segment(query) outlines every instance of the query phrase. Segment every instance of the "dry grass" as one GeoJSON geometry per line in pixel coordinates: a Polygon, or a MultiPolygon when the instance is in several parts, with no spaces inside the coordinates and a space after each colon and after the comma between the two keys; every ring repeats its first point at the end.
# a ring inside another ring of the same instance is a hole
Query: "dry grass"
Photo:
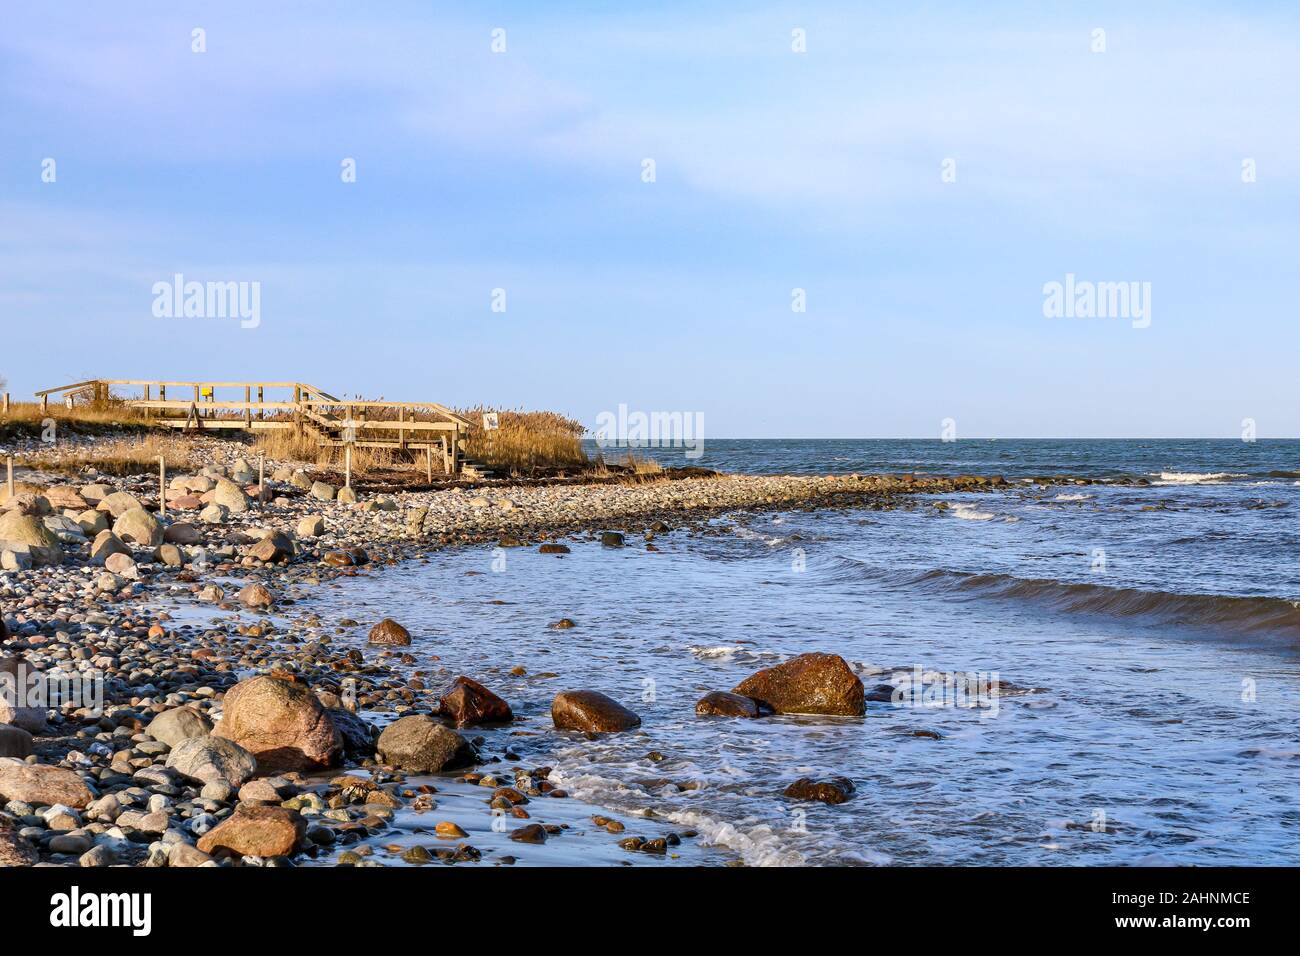
{"type": "Polygon", "coordinates": [[[53,419],[59,426],[70,425],[109,426],[138,426],[148,424],[148,419],[139,411],[114,401],[102,404],[75,404],[71,410],[61,404],[51,403],[44,412],[38,402],[12,402],[7,416],[0,416],[0,427],[11,425],[23,425],[39,427],[46,418],[53,419]]]}
{"type": "MultiPolygon", "coordinates": [[[[316,438],[307,433],[299,434],[294,429],[280,429],[273,431],[258,433],[251,447],[253,455],[265,455],[267,459],[313,466],[318,468],[341,471],[345,465],[345,450],[340,447],[319,445],[316,438]]],[[[352,469],[354,474],[364,476],[369,474],[397,469],[412,469],[418,465],[420,471],[424,471],[423,452],[408,451],[403,453],[400,449],[354,447],[352,455],[352,469]]]]}
{"type": "Polygon", "coordinates": [[[29,468],[67,474],[76,474],[88,465],[105,474],[126,475],[157,472],[160,457],[165,459],[168,471],[191,470],[198,467],[198,463],[193,460],[189,443],[182,437],[160,434],[152,434],[136,438],[102,441],[77,446],[75,450],[45,456],[35,455],[24,456],[22,464],[29,468]]]}
{"type": "Polygon", "coordinates": [[[464,417],[474,423],[463,445],[465,456],[480,461],[497,473],[515,476],[525,476],[562,471],[586,471],[591,465],[580,445],[585,429],[581,423],[556,413],[480,408],[457,410],[464,417]],[[483,414],[490,411],[498,411],[499,429],[485,431],[481,426],[483,414]]]}

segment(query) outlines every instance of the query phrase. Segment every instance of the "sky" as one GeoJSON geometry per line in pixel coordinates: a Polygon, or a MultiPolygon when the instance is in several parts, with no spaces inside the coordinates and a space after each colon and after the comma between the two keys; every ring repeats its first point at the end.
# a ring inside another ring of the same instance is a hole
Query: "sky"
{"type": "Polygon", "coordinates": [[[1278,3],[982,3],[426,3],[0,3],[0,374],[15,397],[91,377],[306,381],[347,396],[561,411],[594,427],[600,413],[619,409],[700,414],[707,437],[924,437],[1001,437],[1239,437],[1248,417],[1261,438],[1300,436],[1297,268],[1300,216],[1300,7],[1278,3]],[[158,314],[156,282],[257,283],[258,320],[158,314]],[[1045,316],[1045,286],[1067,279],[1149,289],[1148,317],[1045,316]]]}

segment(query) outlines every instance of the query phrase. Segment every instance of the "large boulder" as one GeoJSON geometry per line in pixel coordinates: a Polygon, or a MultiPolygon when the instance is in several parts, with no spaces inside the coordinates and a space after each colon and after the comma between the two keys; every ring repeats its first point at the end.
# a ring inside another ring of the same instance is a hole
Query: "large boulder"
{"type": "Polygon", "coordinates": [[[272,857],[290,855],[300,846],[306,831],[306,821],[295,811],[273,806],[252,806],[240,804],[231,816],[199,839],[197,847],[202,853],[213,854],[222,848],[238,856],[272,857]]]}
{"type": "Polygon", "coordinates": [[[0,758],[0,796],[7,801],[15,800],[38,806],[51,806],[59,804],[76,809],[82,809],[95,798],[78,774],[68,769],[40,764],[29,764],[15,758],[0,758]]]}
{"type": "Polygon", "coordinates": [[[168,754],[166,765],[188,779],[203,783],[224,782],[236,788],[252,777],[258,768],[258,762],[253,754],[233,741],[219,737],[208,735],[187,738],[179,742],[168,754]]]}
{"type": "Polygon", "coordinates": [[[130,554],[130,551],[118,536],[110,530],[106,530],[97,534],[90,548],[90,557],[93,562],[103,564],[111,554],[130,554]]]}
{"type": "Polygon", "coordinates": [[[71,486],[59,485],[48,489],[42,493],[52,508],[61,511],[67,510],[84,511],[89,508],[89,502],[71,486]]]}
{"type": "Polygon", "coordinates": [[[410,715],[399,719],[388,726],[380,736],[377,746],[377,758],[384,763],[415,773],[431,773],[468,765],[474,761],[474,751],[461,735],[427,715],[410,715]]]}
{"type": "Polygon", "coordinates": [[[14,510],[0,513],[0,542],[14,542],[26,547],[36,563],[57,564],[62,560],[62,549],[57,536],[45,526],[41,518],[14,510]]]}
{"type": "MultiPolygon", "coordinates": [[[[142,502],[132,494],[122,491],[117,491],[109,494],[99,500],[96,506],[97,510],[109,512],[115,520],[129,511],[142,508],[142,502]]],[[[85,488],[82,495],[90,499],[85,494],[85,488]]]]}
{"type": "Polygon", "coordinates": [[[390,618],[385,618],[371,628],[368,637],[368,643],[378,645],[386,645],[405,646],[411,644],[411,637],[407,629],[390,618]]]}
{"type": "Polygon", "coordinates": [[[212,724],[205,716],[192,708],[181,706],[160,713],[149,723],[145,730],[149,735],[173,748],[189,738],[207,736],[212,731],[212,724]]]}
{"type": "Polygon", "coordinates": [[[640,718],[633,712],[607,696],[598,692],[586,690],[560,692],[553,700],[551,711],[554,725],[557,729],[582,731],[593,733],[607,733],[623,731],[640,726],[640,718]]]}
{"type": "Polygon", "coordinates": [[[226,478],[218,479],[212,494],[212,503],[225,507],[229,513],[242,513],[248,510],[250,506],[249,500],[242,487],[226,478]]]}
{"type": "Polygon", "coordinates": [[[513,718],[512,710],[506,701],[475,680],[462,675],[456,678],[451,687],[440,699],[441,714],[451,720],[458,727],[475,726],[481,724],[510,722],[513,718]]]}
{"type": "Polygon", "coordinates": [[[310,488],[310,493],[313,498],[323,501],[333,501],[336,495],[336,490],[333,486],[321,481],[315,481],[310,488]]]}
{"type": "Polygon", "coordinates": [[[275,600],[268,588],[261,584],[255,582],[244,586],[236,595],[236,599],[242,604],[248,607],[260,609],[269,608],[275,600]]]}
{"type": "Polygon", "coordinates": [[[225,695],[222,716],[213,733],[217,736],[233,740],[254,755],[262,772],[307,771],[335,766],[342,754],[341,736],[318,699],[306,686],[263,675],[241,681],[225,695]]]}
{"type": "Polygon", "coordinates": [[[141,508],[135,508],[124,513],[116,519],[112,531],[120,540],[132,542],[142,547],[156,547],[164,542],[164,531],[161,523],[153,515],[141,508]]]}
{"type": "Polygon", "coordinates": [[[758,671],[733,688],[733,693],[750,698],[780,714],[797,714],[851,716],[862,716],[865,712],[865,696],[863,684],[839,655],[821,653],[807,653],[775,666],[758,671]]]}
{"type": "Polygon", "coordinates": [[[376,745],[376,731],[372,725],[357,715],[340,707],[327,709],[329,717],[342,737],[345,756],[355,760],[374,758],[376,745]]]}

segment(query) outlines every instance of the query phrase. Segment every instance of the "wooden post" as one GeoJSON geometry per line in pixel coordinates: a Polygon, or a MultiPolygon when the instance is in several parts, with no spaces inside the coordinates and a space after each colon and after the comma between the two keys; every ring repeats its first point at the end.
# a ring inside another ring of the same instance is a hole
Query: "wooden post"
{"type": "Polygon", "coordinates": [[[345,487],[351,488],[352,447],[352,443],[348,443],[345,447],[345,487]]]}
{"type": "MultiPolygon", "coordinates": [[[[257,401],[260,406],[264,403],[264,388],[262,385],[258,385],[257,390],[257,401]]],[[[259,420],[265,418],[265,407],[258,407],[258,416],[259,420]]]]}
{"type": "Polygon", "coordinates": [[[301,403],[303,400],[303,396],[301,386],[295,384],[294,388],[295,418],[295,430],[300,436],[302,432],[302,422],[303,416],[301,403]]]}
{"type": "Polygon", "coordinates": [[[259,457],[259,506],[264,507],[265,503],[265,454],[259,457]]]}
{"type": "MultiPolygon", "coordinates": [[[[405,434],[406,436],[405,429],[398,429],[399,448],[404,450],[406,445],[405,434]]],[[[399,417],[399,424],[404,422],[405,418],[405,409],[400,407],[398,408],[399,417]]]]}
{"type": "Polygon", "coordinates": [[[201,399],[200,390],[200,386],[196,384],[193,388],[194,395],[193,404],[195,416],[196,420],[201,417],[202,413],[200,406],[201,399]]]}
{"type": "Polygon", "coordinates": [[[48,394],[46,394],[41,396],[41,410],[43,415],[48,412],[48,394]]]}
{"type": "MultiPolygon", "coordinates": [[[[151,387],[149,384],[145,384],[143,388],[143,397],[145,402],[148,403],[151,399],[151,387]]],[[[152,413],[150,409],[146,408],[143,415],[147,418],[152,417],[152,413]]]]}
{"type": "Polygon", "coordinates": [[[7,483],[8,495],[11,500],[14,496],[15,492],[14,469],[14,460],[12,455],[7,457],[7,483]]]}
{"type": "Polygon", "coordinates": [[[425,448],[426,456],[426,474],[428,483],[432,484],[432,449],[431,445],[426,443],[425,448]]]}
{"type": "Polygon", "coordinates": [[[244,390],[245,392],[245,423],[247,427],[251,428],[252,418],[251,397],[251,386],[246,385],[244,390]]]}
{"type": "Polygon", "coordinates": [[[165,517],[166,513],[166,477],[165,456],[159,456],[159,482],[160,494],[159,511],[160,515],[165,517]]]}
{"type": "Polygon", "coordinates": [[[3,414],[7,416],[9,414],[10,404],[10,393],[4,391],[3,396],[3,414]]]}

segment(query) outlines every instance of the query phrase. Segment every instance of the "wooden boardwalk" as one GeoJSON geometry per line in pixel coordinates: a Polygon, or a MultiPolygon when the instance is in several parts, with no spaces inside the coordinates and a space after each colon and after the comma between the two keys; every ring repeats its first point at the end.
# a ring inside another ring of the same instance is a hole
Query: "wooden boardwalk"
{"type": "Polygon", "coordinates": [[[441,456],[444,474],[455,474],[463,468],[460,445],[473,423],[439,403],[344,400],[303,382],[231,382],[93,379],[36,392],[36,396],[46,410],[51,400],[71,405],[75,398],[101,405],[114,404],[141,411],[155,425],[190,431],[225,430],[259,431],[289,429],[314,437],[320,445],[423,450],[431,461],[435,451],[441,456]]]}

